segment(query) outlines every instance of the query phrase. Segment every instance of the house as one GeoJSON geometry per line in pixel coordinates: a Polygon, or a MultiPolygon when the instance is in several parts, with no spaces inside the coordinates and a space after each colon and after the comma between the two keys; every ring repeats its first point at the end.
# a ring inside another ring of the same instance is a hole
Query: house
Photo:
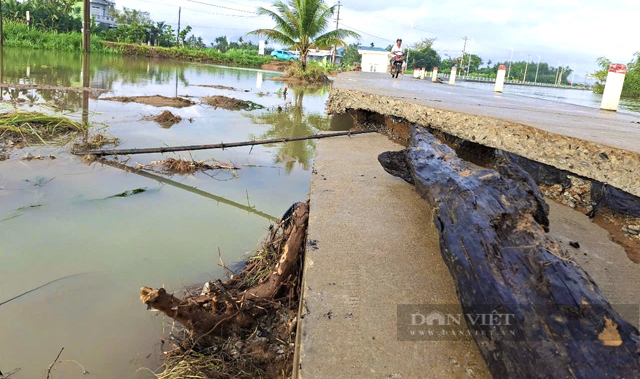
{"type": "Polygon", "coordinates": [[[96,25],[103,29],[113,28],[117,27],[115,20],[111,15],[110,10],[115,7],[115,1],[105,0],[90,0],[90,13],[93,19],[95,18],[96,25]]]}
{"type": "Polygon", "coordinates": [[[363,72],[376,72],[387,73],[390,59],[390,52],[382,48],[374,47],[358,46],[358,53],[362,55],[361,66],[363,72]]]}
{"type": "MultiPolygon", "coordinates": [[[[327,50],[311,48],[308,53],[307,56],[309,60],[318,61],[322,61],[326,60],[327,62],[331,62],[331,57],[334,49],[327,49],[327,50]]],[[[336,54],[336,58],[335,63],[340,65],[342,57],[342,54],[340,54],[340,49],[338,49],[336,54]]]]}

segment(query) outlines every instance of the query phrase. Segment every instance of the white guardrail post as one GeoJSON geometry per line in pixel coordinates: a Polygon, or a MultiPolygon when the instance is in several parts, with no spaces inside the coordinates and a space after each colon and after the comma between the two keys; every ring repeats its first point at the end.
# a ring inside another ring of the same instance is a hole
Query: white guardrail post
{"type": "Polygon", "coordinates": [[[449,85],[455,85],[455,82],[457,69],[456,67],[452,67],[450,76],[449,81],[449,85]]]}
{"type": "Polygon", "coordinates": [[[438,68],[434,66],[431,78],[432,83],[437,81],[438,73],[438,68]]]}
{"type": "Polygon", "coordinates": [[[504,65],[500,65],[498,69],[495,85],[494,90],[494,92],[502,93],[505,79],[506,71],[506,66],[504,65]]]}
{"type": "Polygon", "coordinates": [[[624,64],[611,64],[607,77],[603,94],[601,105],[601,109],[606,110],[617,111],[624,83],[624,79],[626,74],[627,68],[624,64]]]}

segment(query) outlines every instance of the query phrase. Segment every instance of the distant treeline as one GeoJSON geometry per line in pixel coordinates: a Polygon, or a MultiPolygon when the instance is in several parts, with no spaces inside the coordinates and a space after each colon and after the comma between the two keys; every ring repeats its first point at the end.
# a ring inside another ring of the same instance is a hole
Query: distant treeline
{"type": "MultiPolygon", "coordinates": [[[[408,56],[407,68],[425,68],[430,72],[434,67],[438,67],[440,73],[450,73],[453,66],[458,67],[458,73],[466,73],[468,68],[469,75],[480,76],[494,79],[500,65],[509,66],[509,62],[494,62],[490,60],[485,63],[482,58],[474,54],[467,54],[463,57],[440,56],[436,50],[432,48],[435,38],[426,38],[411,46],[406,52],[408,56]]],[[[560,83],[569,84],[568,79],[573,71],[569,66],[554,67],[545,62],[540,62],[536,82],[553,84],[557,82],[559,71],[561,75],[560,83]]],[[[536,81],[537,62],[529,62],[528,67],[526,61],[511,62],[509,79],[530,82],[536,81]]],[[[345,64],[358,65],[362,57],[357,53],[358,44],[352,44],[344,59],[345,64]]],[[[391,50],[392,44],[385,49],[391,50]]]]}

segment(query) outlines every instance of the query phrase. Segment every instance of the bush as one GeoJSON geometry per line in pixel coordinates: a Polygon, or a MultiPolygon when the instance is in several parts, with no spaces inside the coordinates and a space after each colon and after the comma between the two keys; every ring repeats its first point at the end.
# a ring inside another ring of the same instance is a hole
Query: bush
{"type": "Polygon", "coordinates": [[[285,78],[296,79],[306,83],[324,83],[329,82],[328,75],[327,77],[328,71],[321,63],[310,61],[307,62],[306,70],[303,70],[301,62],[297,61],[290,65],[285,71],[284,76],[285,78]]]}

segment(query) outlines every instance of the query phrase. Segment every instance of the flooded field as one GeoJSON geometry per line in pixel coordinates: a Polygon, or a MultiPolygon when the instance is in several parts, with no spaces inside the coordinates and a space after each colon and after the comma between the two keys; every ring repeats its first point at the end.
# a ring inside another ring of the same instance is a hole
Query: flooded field
{"type": "MultiPolygon", "coordinates": [[[[237,266],[259,243],[272,219],[278,218],[293,202],[307,199],[315,141],[303,141],[294,143],[179,153],[132,155],[125,165],[133,167],[169,157],[226,162],[237,168],[174,176],[151,172],[133,173],[116,166],[88,162],[69,154],[70,144],[35,145],[13,150],[10,160],[0,161],[0,304],[0,353],[0,370],[5,373],[20,368],[13,378],[45,377],[47,368],[63,346],[63,352],[51,378],[80,378],[88,370],[93,378],[148,378],[161,365],[162,339],[167,337],[172,326],[155,313],[148,312],[138,298],[140,286],[165,287],[170,291],[223,276],[218,251],[228,266],[237,266]],[[5,301],[51,281],[48,285],[9,302],[5,301]],[[42,160],[24,160],[27,155],[48,157],[42,160]],[[128,191],[130,196],[113,196],[128,191]]],[[[97,130],[120,139],[122,148],[201,144],[308,135],[323,130],[349,128],[340,124],[332,125],[323,108],[329,88],[287,88],[283,84],[267,80],[278,73],[215,66],[96,55],[84,63],[81,55],[31,50],[4,50],[0,82],[78,87],[83,85],[105,90],[87,93],[45,89],[3,89],[0,111],[25,110],[62,114],[79,121],[86,120],[97,130]],[[143,95],[179,96],[194,101],[196,105],[174,108],[102,100],[112,96],[139,96],[143,95]],[[252,111],[230,111],[202,104],[201,97],[223,95],[257,103],[266,108],[252,111]],[[168,109],[183,120],[169,127],[147,119],[168,109]]]]}

